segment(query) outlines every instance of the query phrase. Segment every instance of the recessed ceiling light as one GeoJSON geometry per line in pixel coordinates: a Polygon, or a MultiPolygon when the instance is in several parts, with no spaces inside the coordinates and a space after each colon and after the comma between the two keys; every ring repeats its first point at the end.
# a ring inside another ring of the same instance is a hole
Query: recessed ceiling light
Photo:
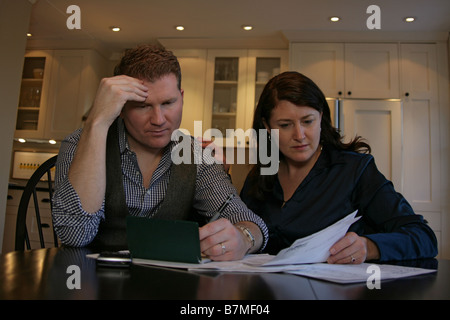
{"type": "Polygon", "coordinates": [[[183,27],[185,26],[179,25],[175,27],[177,29],[175,30],[182,31],[186,28],[183,27]]]}
{"type": "Polygon", "coordinates": [[[253,26],[249,25],[243,25],[242,28],[243,29],[247,31],[251,31],[253,28],[253,26]]]}
{"type": "Polygon", "coordinates": [[[33,35],[31,33],[27,33],[27,37],[31,37],[33,35]]]}
{"type": "Polygon", "coordinates": [[[111,30],[115,32],[118,32],[122,29],[119,27],[111,26],[113,27],[110,27],[111,30]]]}
{"type": "Polygon", "coordinates": [[[50,144],[56,144],[57,142],[55,140],[51,139],[48,141],[50,144]]]}
{"type": "Polygon", "coordinates": [[[17,140],[21,143],[25,143],[27,141],[25,139],[21,138],[20,138],[17,140]]]}
{"type": "Polygon", "coordinates": [[[336,22],[337,22],[341,19],[339,17],[335,16],[328,18],[331,20],[329,21],[336,22]]]}
{"type": "Polygon", "coordinates": [[[404,20],[406,22],[413,22],[417,19],[414,17],[405,17],[404,20]]]}

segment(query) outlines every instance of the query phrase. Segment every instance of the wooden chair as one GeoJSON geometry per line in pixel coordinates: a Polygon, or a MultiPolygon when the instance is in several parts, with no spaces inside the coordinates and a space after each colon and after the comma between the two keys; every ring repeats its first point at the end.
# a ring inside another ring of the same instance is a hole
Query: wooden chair
{"type": "Polygon", "coordinates": [[[50,209],[52,205],[53,188],[52,175],[52,169],[55,165],[57,156],[53,156],[53,157],[44,162],[32,175],[26,185],[19,204],[16,226],[15,251],[16,250],[24,251],[26,244],[26,249],[31,250],[30,240],[26,224],[28,211],[33,209],[29,204],[32,197],[34,202],[34,212],[36,220],[36,225],[39,236],[39,239],[41,248],[45,248],[43,228],[52,228],[53,238],[53,243],[55,247],[58,247],[58,240],[56,234],[52,226],[41,222],[41,216],[39,207],[39,203],[37,195],[37,190],[41,191],[45,190],[49,194],[49,198],[44,200],[50,202],[50,209]],[[38,184],[46,174],[48,188],[38,188],[38,184]]]}

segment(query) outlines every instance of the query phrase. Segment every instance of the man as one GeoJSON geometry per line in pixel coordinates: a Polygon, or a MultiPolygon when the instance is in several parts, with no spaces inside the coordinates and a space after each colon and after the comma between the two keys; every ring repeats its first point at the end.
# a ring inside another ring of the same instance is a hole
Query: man
{"type": "MultiPolygon", "coordinates": [[[[95,100],[83,129],[79,129],[63,141],[57,161],[53,207],[53,218],[56,231],[63,244],[74,246],[85,246],[99,243],[101,248],[123,236],[124,212],[137,216],[165,218],[175,213],[174,219],[195,219],[211,217],[228,196],[236,192],[222,166],[218,164],[206,164],[190,165],[181,169],[171,161],[171,151],[178,142],[170,140],[173,133],[181,124],[184,91],[181,88],[181,73],[179,63],[172,53],[162,48],[145,45],[127,51],[115,71],[115,76],[101,81],[95,100]],[[191,202],[196,215],[177,212],[190,209],[191,202]],[[124,192],[124,204],[120,204],[121,192],[124,192]],[[114,166],[114,158],[119,162],[114,166]]],[[[220,219],[202,226],[199,231],[201,251],[214,260],[230,260],[241,259],[247,252],[256,252],[267,243],[267,229],[263,221],[247,208],[236,195],[223,212],[220,219]]],[[[200,142],[191,139],[192,144],[200,142]]]]}

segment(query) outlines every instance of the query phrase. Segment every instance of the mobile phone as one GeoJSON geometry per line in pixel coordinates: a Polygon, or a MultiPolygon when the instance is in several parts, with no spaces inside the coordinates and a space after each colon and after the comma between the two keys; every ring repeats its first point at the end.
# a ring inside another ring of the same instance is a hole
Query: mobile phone
{"type": "Polygon", "coordinates": [[[106,252],[101,252],[97,258],[97,266],[106,267],[129,267],[132,261],[130,252],[126,251],[104,251],[106,252]]]}

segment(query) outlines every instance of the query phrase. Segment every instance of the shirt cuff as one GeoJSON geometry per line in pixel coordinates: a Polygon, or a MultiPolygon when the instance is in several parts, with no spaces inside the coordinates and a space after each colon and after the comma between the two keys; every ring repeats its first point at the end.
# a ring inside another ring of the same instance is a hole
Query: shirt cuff
{"type": "Polygon", "coordinates": [[[102,219],[104,219],[104,202],[98,211],[93,213],[89,213],[83,210],[79,197],[68,180],[66,178],[57,188],[54,193],[52,214],[55,230],[62,243],[66,245],[79,247],[87,245],[93,240],[97,233],[99,225],[102,219]]]}

